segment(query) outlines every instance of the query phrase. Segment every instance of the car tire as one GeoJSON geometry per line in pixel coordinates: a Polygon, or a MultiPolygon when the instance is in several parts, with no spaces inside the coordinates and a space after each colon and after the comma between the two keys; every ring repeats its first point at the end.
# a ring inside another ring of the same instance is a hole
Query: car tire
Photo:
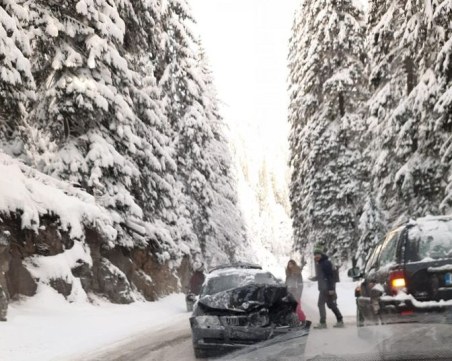
{"type": "Polygon", "coordinates": [[[191,302],[187,302],[186,304],[187,312],[193,312],[193,303],[191,302]]]}
{"type": "Polygon", "coordinates": [[[363,315],[359,308],[358,304],[357,306],[356,311],[356,321],[357,327],[363,327],[365,323],[365,320],[363,315]]]}
{"type": "Polygon", "coordinates": [[[201,349],[197,347],[194,347],[194,352],[195,358],[200,359],[207,358],[207,356],[204,350],[201,349]]]}

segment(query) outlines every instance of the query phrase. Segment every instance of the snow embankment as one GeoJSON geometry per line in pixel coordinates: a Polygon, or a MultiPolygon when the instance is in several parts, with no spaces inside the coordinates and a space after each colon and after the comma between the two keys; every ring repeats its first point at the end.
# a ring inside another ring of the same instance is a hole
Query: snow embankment
{"type": "Polygon", "coordinates": [[[115,240],[117,233],[113,226],[113,221],[109,212],[96,204],[94,197],[83,191],[74,187],[68,183],[43,174],[0,152],[0,213],[7,214],[19,212],[21,216],[22,228],[31,229],[37,231],[40,226],[40,217],[47,215],[53,215],[58,217],[61,224],[61,230],[68,231],[70,237],[74,239],[83,239],[85,226],[97,227],[108,239],[115,240]]]}
{"type": "Polygon", "coordinates": [[[131,336],[138,335],[144,331],[152,329],[156,330],[182,318],[187,318],[187,329],[189,313],[185,312],[185,305],[184,294],[174,294],[154,303],[138,302],[128,305],[116,305],[100,300],[95,305],[88,303],[69,303],[59,294],[48,286],[40,285],[36,296],[11,304],[8,316],[8,322],[0,324],[0,360],[5,361],[34,361],[67,360],[89,352],[95,351],[131,336]]]}

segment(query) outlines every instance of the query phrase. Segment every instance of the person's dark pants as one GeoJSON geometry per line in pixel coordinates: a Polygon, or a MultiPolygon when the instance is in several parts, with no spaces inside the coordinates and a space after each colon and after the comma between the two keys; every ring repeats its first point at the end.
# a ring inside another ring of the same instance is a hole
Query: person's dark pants
{"type": "Polygon", "coordinates": [[[338,308],[336,300],[337,298],[334,294],[334,296],[329,295],[328,291],[320,291],[319,294],[318,305],[320,316],[320,323],[322,324],[326,323],[326,311],[325,304],[330,308],[335,315],[338,322],[342,321],[343,318],[338,308]]]}

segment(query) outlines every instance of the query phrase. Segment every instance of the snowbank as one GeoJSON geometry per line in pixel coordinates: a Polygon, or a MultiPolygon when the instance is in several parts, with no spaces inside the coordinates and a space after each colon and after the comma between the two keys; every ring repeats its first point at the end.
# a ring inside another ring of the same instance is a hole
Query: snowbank
{"type": "Polygon", "coordinates": [[[21,212],[22,227],[37,231],[40,226],[40,217],[46,215],[55,215],[59,217],[62,230],[68,231],[71,238],[84,239],[84,226],[88,225],[97,227],[108,239],[113,240],[117,237],[116,231],[113,227],[113,221],[110,214],[103,208],[97,205],[93,196],[67,183],[45,175],[27,166],[5,154],[0,153],[0,212],[4,214],[21,212]]]}
{"type": "Polygon", "coordinates": [[[98,306],[87,303],[67,303],[64,298],[51,288],[45,285],[41,285],[36,296],[10,305],[9,318],[8,322],[0,324],[0,353],[2,361],[27,361],[66,360],[81,354],[97,350],[112,343],[133,335],[137,335],[146,330],[155,329],[162,327],[176,318],[187,317],[187,328],[189,313],[185,312],[184,294],[174,294],[156,302],[150,303],[140,302],[129,305],[115,305],[102,301],[98,301],[98,306]]]}
{"type": "Polygon", "coordinates": [[[52,256],[33,256],[25,260],[24,264],[34,278],[45,284],[50,284],[54,280],[60,279],[71,285],[71,292],[67,299],[71,302],[85,301],[88,299],[85,291],[82,286],[80,279],[74,276],[71,270],[75,268],[79,264],[84,263],[92,267],[92,260],[90,254],[89,247],[82,242],[76,241],[71,249],[65,251],[65,252],[52,256]]]}
{"type": "Polygon", "coordinates": [[[3,272],[7,272],[6,277],[0,277],[0,286],[8,291],[10,298],[23,294],[29,296],[34,294],[37,284],[53,287],[66,297],[69,302],[85,302],[93,294],[101,295],[116,303],[127,303],[142,299],[153,300],[176,291],[183,285],[180,277],[186,277],[189,269],[185,255],[190,254],[190,244],[175,241],[162,222],[146,223],[131,217],[125,221],[125,231],[118,213],[102,206],[95,197],[69,183],[44,174],[0,152],[0,213],[2,252],[9,256],[0,261],[3,272]],[[133,239],[132,243],[124,244],[124,239],[133,239]],[[28,232],[21,232],[19,228],[28,232]]]}

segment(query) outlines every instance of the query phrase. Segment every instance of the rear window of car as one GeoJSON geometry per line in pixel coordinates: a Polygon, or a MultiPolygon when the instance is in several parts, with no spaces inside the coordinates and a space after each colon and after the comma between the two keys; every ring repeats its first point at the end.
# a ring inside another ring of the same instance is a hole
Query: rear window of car
{"type": "Polygon", "coordinates": [[[278,282],[271,273],[267,272],[261,272],[257,273],[253,272],[245,272],[241,273],[235,273],[219,275],[219,276],[208,279],[203,289],[202,294],[205,295],[211,295],[220,292],[239,287],[254,283],[259,284],[277,284],[278,282]]]}
{"type": "Polygon", "coordinates": [[[452,221],[430,221],[415,226],[409,229],[408,235],[407,254],[407,260],[414,262],[426,262],[435,260],[452,258],[452,221]]]}

